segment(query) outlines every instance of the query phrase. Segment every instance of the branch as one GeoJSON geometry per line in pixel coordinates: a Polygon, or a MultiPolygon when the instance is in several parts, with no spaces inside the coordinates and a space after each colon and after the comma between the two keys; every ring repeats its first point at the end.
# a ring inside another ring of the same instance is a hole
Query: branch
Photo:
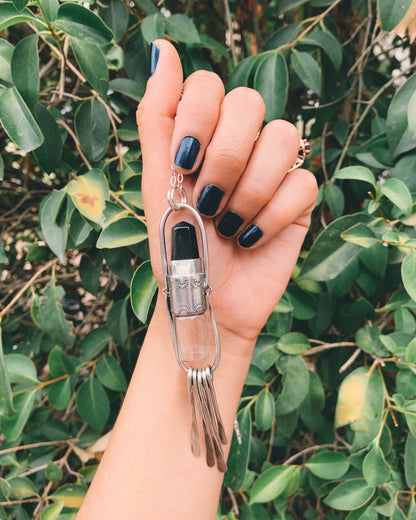
{"type": "Polygon", "coordinates": [[[228,0],[223,0],[224,7],[225,11],[225,19],[227,26],[229,34],[230,40],[230,47],[234,66],[236,66],[238,62],[237,54],[233,35],[233,31],[231,14],[228,2],[228,0]]]}
{"type": "Polygon", "coordinates": [[[43,272],[47,270],[58,262],[57,258],[49,262],[36,272],[24,286],[18,292],[10,302],[7,306],[0,311],[0,321],[5,314],[9,311],[25,292],[35,281],[43,272]]]}

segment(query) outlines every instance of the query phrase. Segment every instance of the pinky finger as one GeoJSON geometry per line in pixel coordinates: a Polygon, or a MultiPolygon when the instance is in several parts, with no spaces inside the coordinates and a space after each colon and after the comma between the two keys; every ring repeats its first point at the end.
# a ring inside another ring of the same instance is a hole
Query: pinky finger
{"type": "Polygon", "coordinates": [[[296,223],[307,226],[309,225],[310,215],[314,207],[318,191],[316,179],[312,173],[307,170],[301,169],[297,169],[288,173],[276,192],[270,200],[257,215],[249,226],[244,229],[238,238],[239,245],[243,248],[254,248],[263,245],[291,224],[296,223]]]}

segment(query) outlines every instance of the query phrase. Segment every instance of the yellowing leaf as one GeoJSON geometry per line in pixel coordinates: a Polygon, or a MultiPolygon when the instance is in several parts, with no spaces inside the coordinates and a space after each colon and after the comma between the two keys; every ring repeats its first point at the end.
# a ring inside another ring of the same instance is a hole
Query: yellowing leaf
{"type": "Polygon", "coordinates": [[[348,375],[342,382],[339,391],[337,404],[335,421],[336,427],[338,427],[353,423],[359,419],[366,389],[368,381],[368,371],[366,367],[361,367],[348,375]]]}
{"type": "Polygon", "coordinates": [[[66,188],[67,193],[69,194],[74,204],[81,214],[88,219],[101,225],[103,222],[104,216],[103,212],[105,207],[105,201],[109,199],[109,189],[107,181],[103,173],[97,169],[93,169],[87,173],[69,182],[66,188]]]}
{"type": "Polygon", "coordinates": [[[410,44],[414,41],[416,37],[416,0],[413,1],[404,17],[394,29],[393,29],[396,34],[402,38],[404,38],[407,32],[409,36],[410,44]]]}
{"type": "Polygon", "coordinates": [[[83,501],[87,490],[85,486],[77,484],[64,484],[57,489],[51,496],[52,499],[56,501],[63,501],[65,506],[69,508],[79,508],[83,501]]]}

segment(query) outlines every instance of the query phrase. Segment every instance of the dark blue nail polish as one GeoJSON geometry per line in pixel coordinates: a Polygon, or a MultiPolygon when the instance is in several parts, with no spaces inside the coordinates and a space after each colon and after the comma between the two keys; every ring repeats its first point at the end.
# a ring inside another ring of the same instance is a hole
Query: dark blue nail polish
{"type": "Polygon", "coordinates": [[[150,53],[149,72],[150,76],[152,76],[154,72],[155,72],[159,57],[159,51],[160,53],[158,46],[152,42],[151,41],[150,48],[150,53]]]}
{"type": "Polygon", "coordinates": [[[229,210],[224,216],[219,223],[217,227],[218,232],[225,237],[230,237],[234,235],[243,222],[243,220],[241,216],[235,212],[229,210]]]}
{"type": "Polygon", "coordinates": [[[199,151],[200,149],[200,142],[195,137],[191,136],[186,136],[181,141],[175,156],[174,164],[179,167],[188,170],[192,169],[199,151]]]}
{"type": "Polygon", "coordinates": [[[259,226],[255,224],[251,224],[240,236],[238,239],[240,246],[247,248],[251,247],[254,244],[263,236],[263,233],[259,226]]]}
{"type": "Polygon", "coordinates": [[[224,193],[222,190],[215,185],[208,185],[203,188],[198,199],[196,207],[199,212],[203,215],[207,216],[211,216],[215,215],[224,193]]]}

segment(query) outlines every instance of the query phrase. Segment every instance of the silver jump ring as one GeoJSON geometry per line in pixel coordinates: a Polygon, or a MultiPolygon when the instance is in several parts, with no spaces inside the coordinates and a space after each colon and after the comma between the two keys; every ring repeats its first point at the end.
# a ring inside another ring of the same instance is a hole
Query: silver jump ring
{"type": "Polygon", "coordinates": [[[308,140],[306,139],[301,138],[300,140],[300,144],[298,152],[298,155],[295,162],[291,168],[289,169],[287,173],[288,173],[302,166],[307,156],[310,154],[311,150],[310,144],[308,140]]]}
{"type": "Polygon", "coordinates": [[[178,204],[185,204],[187,203],[186,194],[183,188],[179,188],[174,186],[171,186],[168,191],[167,195],[167,199],[170,206],[173,210],[177,211],[181,209],[183,208],[178,204]],[[175,194],[179,194],[179,201],[175,201],[175,194]]]}

